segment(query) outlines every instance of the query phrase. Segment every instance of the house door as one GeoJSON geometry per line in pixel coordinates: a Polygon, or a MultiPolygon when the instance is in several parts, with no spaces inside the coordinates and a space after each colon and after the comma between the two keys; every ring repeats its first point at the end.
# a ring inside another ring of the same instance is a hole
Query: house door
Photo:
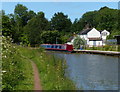
{"type": "Polygon", "coordinates": [[[96,41],[93,41],[93,46],[96,46],[96,41]]]}

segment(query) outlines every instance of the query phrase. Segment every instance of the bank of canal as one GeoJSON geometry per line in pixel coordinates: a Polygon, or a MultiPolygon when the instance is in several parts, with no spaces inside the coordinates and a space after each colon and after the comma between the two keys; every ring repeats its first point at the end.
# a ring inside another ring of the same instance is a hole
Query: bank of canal
{"type": "Polygon", "coordinates": [[[87,54],[83,54],[77,53],[79,54],[74,53],[70,54],[66,53],[52,52],[48,52],[51,53],[56,56],[62,58],[66,60],[67,67],[66,70],[65,75],[71,79],[75,83],[77,88],[84,90],[117,90],[118,88],[118,61],[120,58],[116,57],[100,55],[87,54]]]}

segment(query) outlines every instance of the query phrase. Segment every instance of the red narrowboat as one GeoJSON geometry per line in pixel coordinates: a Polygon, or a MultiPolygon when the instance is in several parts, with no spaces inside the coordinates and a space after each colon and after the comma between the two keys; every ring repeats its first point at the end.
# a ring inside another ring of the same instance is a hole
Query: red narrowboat
{"type": "Polygon", "coordinates": [[[73,45],[65,44],[41,44],[40,46],[46,49],[47,50],[60,51],[65,51],[72,52],[73,50],[73,45]]]}

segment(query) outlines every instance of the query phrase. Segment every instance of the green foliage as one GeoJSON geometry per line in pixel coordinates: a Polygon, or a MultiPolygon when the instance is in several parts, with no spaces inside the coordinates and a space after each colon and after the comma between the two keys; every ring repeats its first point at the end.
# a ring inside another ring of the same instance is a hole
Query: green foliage
{"type": "Polygon", "coordinates": [[[96,26],[97,28],[102,30],[107,29],[105,30],[111,31],[117,27],[118,21],[117,22],[118,18],[118,11],[114,9],[111,9],[107,7],[104,7],[100,9],[97,13],[95,17],[96,23],[99,25],[96,26]]]}
{"type": "Polygon", "coordinates": [[[72,23],[71,22],[69,18],[68,20],[68,16],[63,14],[62,12],[57,12],[59,13],[55,13],[54,15],[51,19],[51,29],[54,30],[58,30],[60,32],[64,32],[62,33],[69,32],[70,32],[70,28],[72,23]]]}
{"type": "Polygon", "coordinates": [[[9,17],[3,14],[2,17],[2,35],[5,36],[10,36],[12,34],[11,27],[11,23],[9,17]]]}
{"type": "Polygon", "coordinates": [[[79,33],[80,30],[82,30],[82,28],[83,27],[80,22],[78,19],[75,19],[75,20],[71,26],[71,30],[70,30],[73,34],[75,32],[79,33]],[[81,27],[81,26],[82,26],[82,27],[81,27]]]}
{"type": "Polygon", "coordinates": [[[120,34],[119,28],[120,30],[119,23],[119,14],[120,14],[118,9],[112,9],[107,7],[103,7],[97,11],[93,11],[87,12],[79,19],[74,19],[76,20],[72,23],[68,16],[61,12],[55,13],[49,22],[45,17],[45,14],[42,12],[38,12],[37,15],[34,11],[30,10],[28,12],[28,8],[25,6],[21,4],[17,4],[15,7],[14,12],[14,14],[5,15],[5,14],[3,11],[2,17],[3,21],[2,22],[3,29],[2,29],[4,37],[5,36],[11,36],[13,40],[14,43],[18,43],[22,42],[24,44],[29,44],[33,45],[43,43],[55,43],[57,38],[58,43],[65,43],[67,40],[69,35],[75,33],[73,32],[78,33],[82,30],[83,30],[86,24],[88,24],[91,26],[89,27],[94,27],[98,29],[98,30],[102,30],[106,29],[107,30],[111,33],[108,39],[112,39],[114,35],[116,35],[120,34]],[[53,31],[52,34],[54,34],[54,30],[58,30],[59,34],[59,37],[57,33],[56,39],[54,35],[53,38],[46,35],[51,35],[49,31],[47,30],[53,31]],[[44,38],[46,37],[50,37],[48,39],[44,38]],[[48,31],[49,32],[44,32],[44,31],[48,31]],[[42,38],[43,40],[43,41],[41,40],[42,38]],[[50,40],[51,38],[51,42],[50,40]]]}
{"type": "Polygon", "coordinates": [[[119,51],[119,49],[117,45],[115,45],[109,46],[111,45],[106,45],[102,47],[86,47],[86,50],[95,50],[108,51],[119,51]]]}
{"type": "Polygon", "coordinates": [[[120,53],[120,45],[118,45],[118,50],[120,53]]]}
{"type": "Polygon", "coordinates": [[[9,37],[5,38],[6,37],[2,37],[3,42],[2,43],[2,88],[3,92],[5,90],[10,91],[15,90],[17,89],[22,90],[23,87],[25,91],[26,90],[32,90],[33,88],[33,75],[31,70],[32,68],[30,63],[21,57],[21,53],[20,55],[19,50],[15,45],[11,44],[11,42],[9,41],[11,41],[9,37]]]}
{"type": "Polygon", "coordinates": [[[85,45],[85,41],[79,37],[77,36],[74,40],[73,44],[75,49],[81,48],[79,47],[85,45]]]}
{"type": "Polygon", "coordinates": [[[43,41],[43,43],[48,43],[52,44],[59,43],[59,40],[60,36],[59,32],[55,30],[56,31],[43,31],[41,34],[41,41],[43,41]]]}
{"type": "Polygon", "coordinates": [[[120,31],[117,29],[115,30],[113,30],[109,36],[108,35],[107,39],[115,39],[114,35],[115,36],[116,35],[120,35],[120,31]]]}
{"type": "Polygon", "coordinates": [[[87,12],[84,14],[83,14],[82,18],[78,19],[80,20],[75,20],[72,26],[71,31],[74,32],[78,32],[82,30],[85,26],[87,23],[91,25],[90,26],[97,28],[99,30],[103,30],[105,29],[111,33],[110,37],[107,38],[113,38],[113,36],[118,34],[119,32],[119,23],[120,25],[118,18],[119,20],[119,10],[117,9],[113,9],[106,7],[102,7],[101,9],[97,11],[93,11],[87,12]],[[115,31],[116,29],[116,33],[115,31]]]}
{"type": "Polygon", "coordinates": [[[39,12],[36,16],[37,17],[33,17],[24,28],[24,31],[27,36],[28,40],[30,44],[40,44],[41,42],[40,38],[42,38],[40,36],[42,32],[42,31],[47,29],[46,26],[47,28],[48,20],[44,17],[44,13],[43,12],[39,12]]]}
{"type": "Polygon", "coordinates": [[[24,48],[20,49],[20,50],[22,54],[23,55],[28,58],[35,62],[36,66],[37,65],[40,75],[40,77],[42,85],[43,90],[74,90],[76,89],[74,84],[69,79],[65,77],[65,72],[66,64],[64,60],[56,57],[52,55],[48,54],[50,53],[45,53],[43,49],[39,48],[35,49],[24,48]]]}

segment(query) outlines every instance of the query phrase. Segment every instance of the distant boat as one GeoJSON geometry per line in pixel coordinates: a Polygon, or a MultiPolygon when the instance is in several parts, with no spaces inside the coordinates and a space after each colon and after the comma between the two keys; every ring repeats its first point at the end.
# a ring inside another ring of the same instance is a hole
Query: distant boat
{"type": "Polygon", "coordinates": [[[73,45],[65,44],[41,44],[40,46],[46,49],[46,50],[59,51],[65,51],[72,52],[73,50],[73,45]]]}

